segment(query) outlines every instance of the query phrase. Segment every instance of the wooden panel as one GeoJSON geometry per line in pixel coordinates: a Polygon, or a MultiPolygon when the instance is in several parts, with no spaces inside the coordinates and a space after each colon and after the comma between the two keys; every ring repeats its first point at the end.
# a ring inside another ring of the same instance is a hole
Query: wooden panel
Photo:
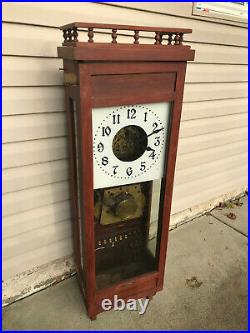
{"type": "Polygon", "coordinates": [[[3,97],[2,108],[2,114],[5,115],[21,114],[47,112],[53,112],[64,111],[64,95],[63,88],[54,86],[52,87],[11,87],[3,88],[2,93],[3,97]]]}
{"type": "MultiPolygon", "coordinates": [[[[60,161],[24,166],[25,167],[14,168],[3,170],[3,193],[6,193],[44,185],[68,179],[68,160],[58,160],[60,161]]],[[[178,176],[178,171],[199,165],[209,163],[213,160],[214,166],[219,160],[243,153],[247,151],[247,141],[241,141],[226,145],[215,147],[205,150],[199,150],[196,152],[187,153],[178,155],[176,168],[178,176]]],[[[229,162],[228,166],[233,167],[229,162]]]]}
{"type": "Polygon", "coordinates": [[[231,83],[206,83],[192,84],[186,83],[184,90],[184,102],[197,101],[205,101],[217,99],[235,98],[239,98],[246,97],[248,93],[247,88],[248,87],[246,83],[233,82],[231,83]]]}
{"type": "MultiPolygon", "coordinates": [[[[187,152],[183,154],[178,153],[176,164],[176,174],[178,175],[180,171],[189,168],[212,162],[216,163],[219,160],[243,153],[247,152],[247,140],[243,140],[245,141],[240,141],[234,142],[220,146],[213,146],[209,148],[196,151],[187,152]]],[[[180,153],[180,148],[179,151],[180,153]]]]}
{"type": "Polygon", "coordinates": [[[200,118],[206,118],[215,117],[234,114],[241,113],[247,113],[248,101],[245,97],[241,99],[232,99],[222,100],[206,101],[186,103],[183,104],[182,115],[182,121],[195,119],[200,118]]]}
{"type": "MultiPolygon", "coordinates": [[[[64,111],[64,96],[63,87],[56,87],[52,86],[50,87],[11,87],[3,88],[3,115],[20,114],[52,112],[64,111]]],[[[238,98],[247,97],[247,83],[242,83],[235,82],[231,83],[227,83],[223,84],[217,83],[212,84],[208,83],[193,84],[187,83],[185,86],[185,102],[207,101],[201,106],[202,110],[205,108],[205,104],[207,103],[209,111],[213,113],[210,108],[213,105],[208,103],[208,100],[214,100],[223,99],[217,102],[222,106],[221,111],[217,110],[214,112],[225,112],[225,107],[230,109],[230,113],[234,112],[232,107],[230,107],[231,103],[235,106],[235,112],[241,110],[241,102],[236,100],[233,103],[233,98],[238,98]],[[223,103],[225,106],[223,109],[223,103]]],[[[184,102],[183,111],[185,114],[185,108],[188,107],[189,111],[196,113],[195,104],[191,104],[194,106],[194,111],[191,105],[187,107],[184,102]]],[[[215,109],[219,108],[219,104],[215,104],[215,109]]]]}
{"type": "Polygon", "coordinates": [[[12,57],[3,57],[2,67],[3,65],[3,86],[28,86],[45,85],[62,85],[63,81],[63,72],[58,69],[63,67],[61,59],[46,58],[12,57]]]}
{"type": "Polygon", "coordinates": [[[41,228],[59,223],[66,220],[69,221],[71,216],[70,211],[70,202],[68,201],[64,201],[44,206],[34,209],[17,214],[10,215],[3,218],[2,227],[3,239],[16,236],[22,233],[28,232],[33,230],[37,230],[41,228]]]}
{"type": "Polygon", "coordinates": [[[182,154],[189,153],[206,149],[220,146],[234,142],[242,141],[247,139],[247,127],[242,128],[238,128],[232,129],[226,131],[218,132],[211,132],[207,134],[203,134],[198,136],[192,136],[184,138],[180,138],[178,148],[178,155],[182,154]]]}
{"type": "Polygon", "coordinates": [[[3,160],[2,165],[4,169],[27,165],[32,164],[46,162],[65,158],[69,155],[67,153],[67,149],[66,136],[61,138],[50,138],[20,142],[8,143],[2,145],[2,152],[3,160]]]}
{"type": "Polygon", "coordinates": [[[50,28],[39,26],[34,26],[18,24],[3,23],[2,28],[2,34],[3,38],[2,45],[2,53],[6,55],[19,55],[32,56],[53,57],[57,57],[57,46],[59,46],[62,39],[62,32],[57,28],[50,28]]]}
{"type": "Polygon", "coordinates": [[[180,132],[180,137],[184,137],[193,136],[209,133],[224,131],[235,128],[243,127],[247,127],[247,114],[242,114],[232,115],[210,118],[200,119],[182,122],[180,132]]]}
{"type": "MultiPolygon", "coordinates": [[[[51,28],[27,25],[13,24],[5,23],[3,26],[3,55],[15,55],[47,57],[57,57],[57,50],[55,46],[60,44],[62,37],[61,32],[56,28],[51,28]]],[[[245,64],[248,62],[247,55],[247,47],[240,47],[217,45],[194,43],[188,43],[195,51],[195,62],[200,63],[212,63],[245,64]]],[[[110,34],[104,33],[95,33],[95,42],[110,42],[110,34]]],[[[118,31],[118,43],[129,43],[133,42],[133,36],[120,36],[118,31]]],[[[140,43],[152,44],[155,40],[151,38],[140,38],[140,43]]],[[[81,38],[86,41],[86,36],[81,38]]]]}
{"type": "Polygon", "coordinates": [[[92,94],[93,106],[108,106],[110,101],[110,96],[112,96],[111,106],[114,104],[113,99],[119,100],[122,95],[128,104],[140,103],[140,100],[145,100],[145,95],[149,97],[151,102],[165,100],[174,95],[176,80],[176,73],[149,73],[147,74],[142,74],[106,75],[101,75],[93,76],[91,81],[92,83],[92,94]]]}
{"type": "Polygon", "coordinates": [[[47,226],[43,228],[39,228],[39,234],[36,229],[31,231],[19,234],[17,237],[12,237],[8,238],[3,241],[3,259],[9,259],[48,245],[55,242],[62,240],[71,236],[71,225],[69,219],[60,223],[53,225],[47,226]]]}
{"type": "Polygon", "coordinates": [[[195,50],[195,62],[204,63],[213,63],[236,64],[248,64],[247,51],[247,47],[237,47],[221,45],[202,44],[196,43],[190,43],[191,48],[195,50]]]}
{"type": "MultiPolygon", "coordinates": [[[[21,114],[41,112],[48,112],[63,111],[64,107],[63,102],[63,87],[10,87],[6,88],[3,88],[3,114],[21,114]],[[21,98],[22,94],[25,97],[23,102],[21,98]],[[33,107],[33,102],[38,107],[36,108],[33,107]],[[17,108],[17,104],[21,106],[20,108],[17,108]],[[15,100],[15,96],[17,96],[17,100],[15,100]],[[35,96],[33,100],[32,96],[35,96]],[[37,98],[37,100],[36,96],[41,96],[37,98]]],[[[222,84],[218,83],[212,84],[186,84],[185,89],[185,101],[189,102],[192,101],[206,101],[201,108],[205,108],[206,102],[211,113],[210,106],[213,105],[208,103],[208,99],[213,100],[223,99],[217,102],[222,106],[224,104],[232,113],[232,108],[229,107],[229,104],[235,105],[235,111],[241,110],[240,103],[238,110],[237,106],[240,101],[235,100],[235,103],[230,97],[235,98],[239,97],[239,98],[247,96],[247,85],[244,83],[232,83],[222,84]],[[224,98],[228,98],[229,100],[224,100],[224,98]]],[[[195,108],[195,104],[189,107],[184,102],[183,113],[185,113],[185,108],[192,109],[192,112],[197,112],[195,108]]],[[[225,112],[225,108],[221,108],[221,112],[225,112]]]]}
{"type": "Polygon", "coordinates": [[[198,179],[195,181],[176,186],[174,189],[172,209],[171,213],[174,214],[181,211],[199,204],[201,204],[213,199],[225,193],[229,192],[246,187],[247,181],[247,165],[243,165],[238,168],[230,170],[227,173],[222,170],[218,173],[202,179],[198,179]]]}
{"type": "MultiPolygon", "coordinates": [[[[44,113],[46,114],[8,116],[3,118],[3,143],[30,140],[52,137],[62,136],[66,134],[65,123],[65,113],[44,113]]],[[[235,114],[218,117],[200,119],[196,119],[191,121],[185,121],[181,123],[181,128],[180,137],[184,137],[197,135],[224,130],[240,127],[245,127],[247,123],[247,116],[246,112],[241,114],[235,114]]]]}
{"type": "Polygon", "coordinates": [[[176,173],[175,182],[175,186],[181,185],[185,183],[195,181],[199,179],[204,179],[211,175],[214,175],[218,173],[222,170],[225,172],[233,170],[235,168],[247,165],[247,153],[243,151],[243,153],[228,157],[217,160],[212,159],[205,164],[200,164],[187,169],[179,170],[176,173]]]}
{"type": "MultiPolygon", "coordinates": [[[[180,2],[182,3],[174,2],[142,2],[144,3],[138,2],[121,2],[118,4],[115,2],[108,2],[107,4],[111,4],[115,6],[126,7],[131,8],[157,13],[172,15],[172,16],[187,17],[194,19],[201,20],[199,16],[192,15],[193,6],[193,2],[180,2]]],[[[202,20],[213,22],[220,22],[224,24],[231,25],[241,26],[245,27],[248,25],[245,23],[237,22],[237,17],[226,17],[225,19],[202,16],[202,20]]]]}
{"type": "Polygon", "coordinates": [[[7,169],[3,170],[2,175],[2,189],[3,187],[2,193],[6,193],[20,190],[32,187],[35,187],[61,181],[68,180],[68,161],[64,160],[60,160],[56,161],[30,165],[16,168],[7,169]]]}
{"type": "Polygon", "coordinates": [[[72,254],[72,246],[71,237],[63,240],[52,243],[44,247],[40,248],[34,250],[15,257],[8,260],[4,260],[3,271],[3,279],[7,279],[14,276],[14,275],[44,264],[65,256],[72,254]]]}
{"type": "Polygon", "coordinates": [[[187,17],[191,16],[192,10],[192,2],[180,2],[182,3],[174,2],[170,2],[166,3],[162,2],[142,2],[144,3],[136,2],[120,2],[118,5],[117,2],[106,2],[106,4],[110,4],[115,6],[119,6],[121,7],[137,9],[145,11],[149,11],[157,13],[162,13],[177,16],[183,17],[187,17]]]}
{"type": "MultiPolygon", "coordinates": [[[[222,169],[218,170],[216,174],[213,174],[206,177],[194,179],[189,182],[186,182],[175,187],[174,193],[175,193],[174,201],[177,200],[183,200],[188,197],[193,195],[196,199],[198,204],[200,200],[201,201],[199,197],[199,193],[203,191],[207,188],[208,190],[219,184],[226,184],[228,180],[232,180],[234,178],[239,178],[245,177],[246,179],[247,173],[247,164],[243,164],[239,163],[240,165],[236,168],[230,169],[226,172],[222,169]]],[[[230,190],[230,185],[229,188],[230,190]]]]}
{"type": "Polygon", "coordinates": [[[247,81],[247,65],[233,65],[211,64],[200,64],[188,63],[187,70],[186,78],[186,82],[191,83],[205,83],[209,82],[213,83],[220,82],[242,82],[247,81]]]}
{"type": "MultiPolygon", "coordinates": [[[[4,3],[3,10],[3,21],[8,22],[15,22],[58,27],[62,25],[73,21],[84,22],[100,22],[100,12],[102,23],[108,23],[112,22],[122,24],[134,24],[146,26],[156,21],[156,13],[140,12],[134,10],[95,3],[74,3],[73,7],[71,3],[64,3],[60,6],[55,3],[33,3],[4,3]]],[[[188,37],[190,41],[203,42],[218,44],[238,45],[247,46],[247,29],[238,27],[224,25],[187,18],[175,16],[157,14],[157,25],[161,27],[166,27],[166,25],[172,27],[191,28],[194,32],[188,37]]]]}
{"type": "MultiPolygon", "coordinates": [[[[58,70],[63,67],[62,64],[61,59],[45,58],[37,58],[17,57],[7,56],[3,58],[3,85],[8,87],[11,86],[23,86],[62,85],[63,81],[63,72],[58,70]]],[[[243,65],[228,65],[188,64],[186,82],[190,83],[203,82],[223,82],[246,81],[247,70],[247,66],[243,65]]]]}
{"type": "MultiPolygon", "coordinates": [[[[3,168],[9,168],[27,165],[31,164],[51,161],[59,159],[64,159],[68,156],[66,146],[66,137],[61,138],[57,138],[43,139],[3,144],[2,148],[3,160],[3,168]]],[[[227,144],[231,146],[235,141],[238,142],[247,138],[247,127],[243,128],[234,129],[219,133],[221,132],[201,135],[194,137],[181,138],[178,151],[179,155],[184,154],[191,153],[197,150],[211,148],[215,146],[213,135],[216,139],[216,146],[224,145],[227,144]]]]}
{"type": "Polygon", "coordinates": [[[65,182],[61,182],[42,186],[28,189],[21,191],[14,192],[3,195],[2,202],[3,212],[3,216],[7,216],[13,214],[30,210],[46,205],[62,201],[64,201],[69,198],[69,193],[68,182],[63,181],[65,182]]]}
{"type": "Polygon", "coordinates": [[[22,141],[43,138],[62,136],[66,135],[66,121],[64,113],[47,113],[43,114],[29,115],[5,116],[3,119],[3,143],[9,142],[22,141]]]}

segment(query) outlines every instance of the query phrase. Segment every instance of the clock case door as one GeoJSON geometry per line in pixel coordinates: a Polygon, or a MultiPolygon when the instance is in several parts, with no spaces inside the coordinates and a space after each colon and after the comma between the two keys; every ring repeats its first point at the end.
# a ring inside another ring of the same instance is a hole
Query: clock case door
{"type": "Polygon", "coordinates": [[[163,288],[163,284],[169,225],[175,164],[185,76],[186,62],[123,62],[101,63],[73,62],[65,60],[64,67],[75,71],[79,81],[79,85],[66,86],[66,98],[70,149],[72,206],[74,217],[74,251],[79,283],[85,299],[90,318],[103,311],[100,305],[103,299],[108,298],[112,299],[115,294],[125,300],[131,298],[152,297],[155,293],[163,288]],[[157,254],[157,266],[154,271],[123,281],[110,287],[98,290],[96,284],[95,243],[94,212],[93,166],[92,109],[98,107],[150,103],[155,102],[172,102],[171,112],[170,133],[167,143],[165,170],[161,186],[161,196],[159,212],[157,254]]]}

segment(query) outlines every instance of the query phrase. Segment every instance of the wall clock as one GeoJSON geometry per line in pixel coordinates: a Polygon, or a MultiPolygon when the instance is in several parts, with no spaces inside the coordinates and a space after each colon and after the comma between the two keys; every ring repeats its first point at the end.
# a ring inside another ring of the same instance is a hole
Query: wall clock
{"type": "Polygon", "coordinates": [[[138,182],[148,180],[158,179],[162,177],[164,168],[166,143],[169,126],[169,119],[170,103],[164,102],[133,105],[127,105],[93,109],[92,117],[93,121],[93,142],[94,164],[94,188],[105,187],[109,186],[110,182],[114,185],[119,185],[138,182]]]}
{"type": "Polygon", "coordinates": [[[163,288],[164,273],[175,164],[185,76],[186,62],[194,59],[194,51],[188,46],[183,45],[183,35],[192,31],[188,29],[177,29],[91,23],[72,23],[62,27],[64,39],[63,45],[58,48],[58,55],[63,58],[69,150],[74,252],[79,285],[84,297],[89,317],[94,320],[96,315],[103,311],[102,301],[108,298],[112,301],[114,294],[125,300],[132,298],[151,297],[163,288]],[[94,39],[99,30],[104,28],[110,41],[106,43],[96,43],[94,39]],[[154,44],[140,44],[140,35],[146,32],[154,35],[154,44]],[[119,44],[119,32],[124,32],[133,43],[119,44]],[[81,41],[80,37],[86,34],[87,29],[88,42],[81,41]]]}

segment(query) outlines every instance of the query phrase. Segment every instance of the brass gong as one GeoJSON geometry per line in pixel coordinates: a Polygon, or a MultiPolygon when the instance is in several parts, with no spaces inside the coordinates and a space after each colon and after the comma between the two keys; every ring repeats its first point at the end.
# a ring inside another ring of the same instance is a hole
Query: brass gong
{"type": "MultiPolygon", "coordinates": [[[[117,187],[108,189],[104,189],[103,198],[100,194],[96,194],[95,209],[95,216],[98,220],[98,216],[100,216],[100,225],[106,225],[113,224],[118,222],[135,219],[143,216],[143,212],[145,205],[145,198],[140,184],[134,184],[121,187],[117,187]]],[[[94,191],[98,193],[98,190],[94,191]]]]}

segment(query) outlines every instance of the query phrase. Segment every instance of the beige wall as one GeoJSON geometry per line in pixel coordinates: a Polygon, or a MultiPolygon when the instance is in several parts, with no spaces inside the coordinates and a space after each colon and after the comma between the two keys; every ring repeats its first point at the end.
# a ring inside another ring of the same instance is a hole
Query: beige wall
{"type": "MultiPolygon", "coordinates": [[[[209,205],[212,200],[228,192],[240,191],[247,185],[247,28],[234,22],[217,20],[201,19],[192,16],[192,3],[121,3],[117,4],[69,3],[3,3],[3,179],[3,276],[5,280],[16,274],[72,253],[70,222],[65,121],[62,81],[62,60],[57,58],[56,47],[61,44],[62,36],[57,26],[74,21],[99,22],[155,26],[193,28],[193,34],[187,37],[187,41],[196,51],[196,62],[188,64],[173,201],[172,214],[176,214],[201,204],[209,205]]],[[[105,39],[105,35],[95,34],[97,40],[105,39]]]]}

